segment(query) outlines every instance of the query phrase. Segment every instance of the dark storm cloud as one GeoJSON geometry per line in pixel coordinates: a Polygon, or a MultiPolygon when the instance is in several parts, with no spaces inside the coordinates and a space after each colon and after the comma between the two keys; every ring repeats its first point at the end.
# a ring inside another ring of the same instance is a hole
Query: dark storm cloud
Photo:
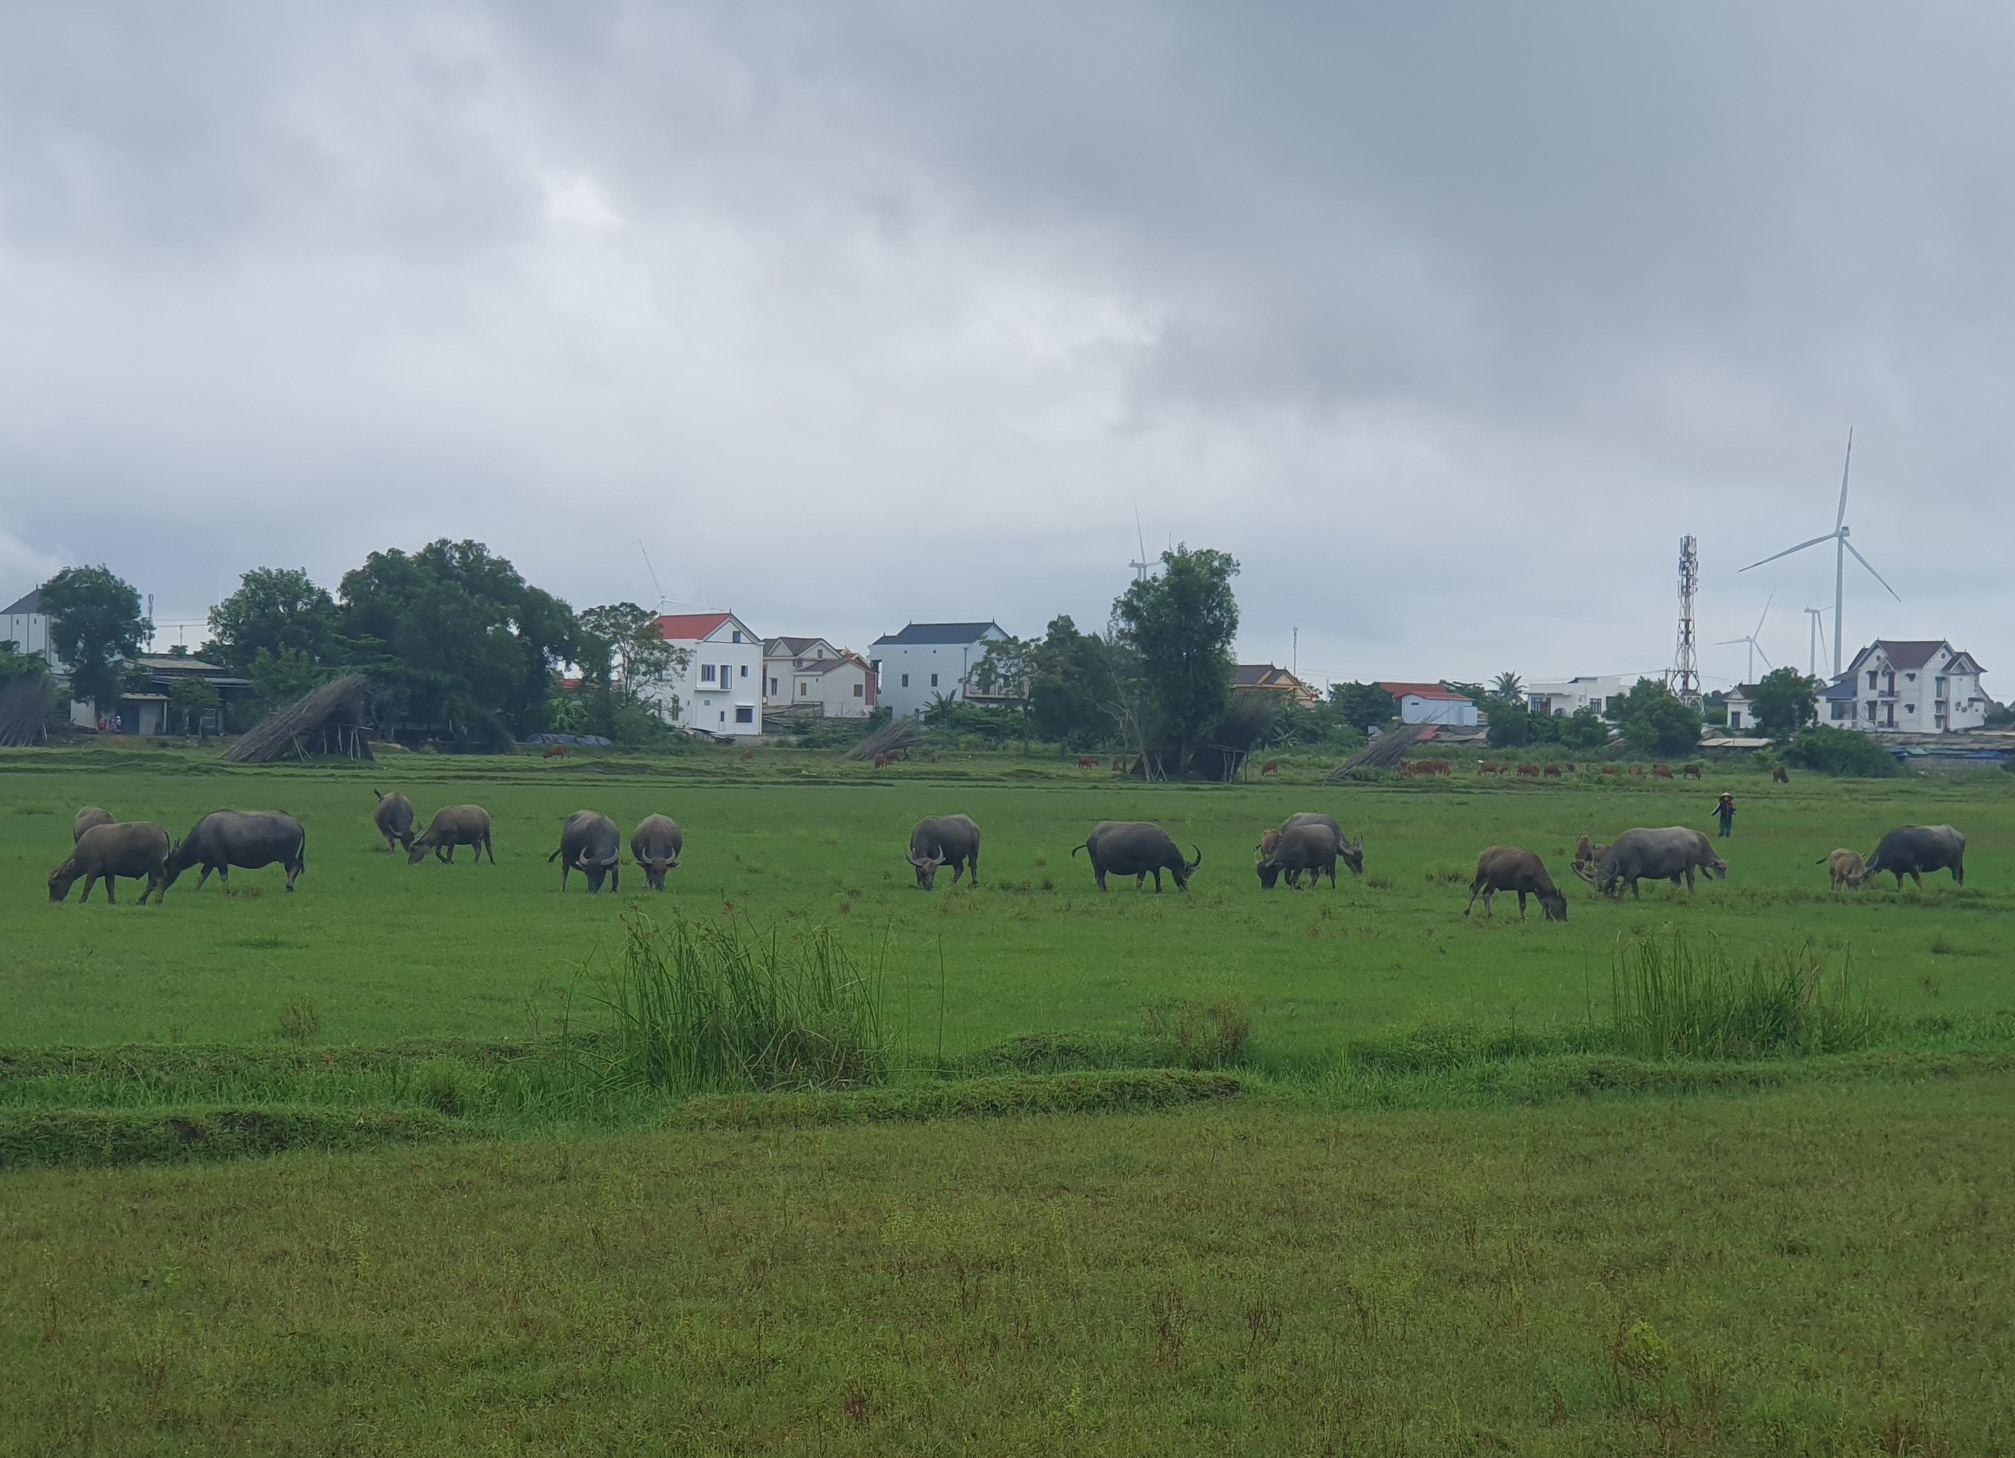
{"type": "MultiPolygon", "coordinates": [[[[912,617],[991,615],[1033,632],[1058,610],[1101,623],[1137,540],[1221,545],[1242,559],[1247,653],[1284,659],[1299,625],[1302,667],[1340,676],[1651,670],[1669,661],[1676,536],[1701,535],[1707,640],[1747,632],[1768,591],[1780,593],[1766,645],[1803,663],[1806,606],[1832,600],[1819,552],[1738,579],[1735,566],[1829,528],[1845,427],[1857,424],[1856,538],[1907,600],[1850,582],[1848,636],[1949,634],[2001,669],[2015,647],[1993,547],[2015,526],[1997,407],[2008,397],[2010,202],[1999,161],[2010,23],[1990,11],[1855,7],[886,5],[20,8],[0,28],[0,570],[25,580],[61,560],[105,560],[191,617],[243,566],[303,562],[328,582],[374,547],[474,534],[577,603],[651,595],[640,538],[671,595],[734,606],[760,628],[863,639],[912,617]]],[[[1710,675],[1740,671],[1740,650],[1707,650],[1710,675]]]]}

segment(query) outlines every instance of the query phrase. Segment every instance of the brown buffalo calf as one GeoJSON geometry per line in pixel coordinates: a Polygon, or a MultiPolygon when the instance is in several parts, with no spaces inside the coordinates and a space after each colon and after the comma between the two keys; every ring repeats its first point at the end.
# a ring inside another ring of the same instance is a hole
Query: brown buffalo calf
{"type": "Polygon", "coordinates": [[[1782,765],[1772,766],[1772,777],[1774,783],[1788,783],[1788,770],[1782,765]]]}

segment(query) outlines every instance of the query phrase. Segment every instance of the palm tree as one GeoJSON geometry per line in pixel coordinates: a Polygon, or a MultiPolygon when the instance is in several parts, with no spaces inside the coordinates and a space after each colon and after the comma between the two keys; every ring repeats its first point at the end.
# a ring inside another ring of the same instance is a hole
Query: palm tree
{"type": "Polygon", "coordinates": [[[1521,677],[1515,672],[1507,670],[1497,675],[1493,681],[1492,688],[1496,697],[1515,701],[1522,695],[1524,686],[1521,677]]]}

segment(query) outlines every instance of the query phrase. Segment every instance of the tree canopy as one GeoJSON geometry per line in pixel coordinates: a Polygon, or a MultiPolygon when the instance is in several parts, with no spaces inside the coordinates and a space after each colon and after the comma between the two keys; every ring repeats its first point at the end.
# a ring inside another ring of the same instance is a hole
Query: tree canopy
{"type": "Polygon", "coordinates": [[[332,661],[341,616],[332,595],[312,581],[304,569],[255,568],[242,574],[238,589],[210,610],[208,618],[212,638],[203,653],[240,674],[249,674],[260,651],[277,656],[295,651],[317,666],[332,661]]]}
{"type": "Polygon", "coordinates": [[[1676,697],[1664,683],[1656,679],[1642,678],[1634,684],[1615,713],[1625,742],[1641,752],[1674,755],[1687,753],[1698,745],[1702,728],[1702,716],[1676,697]]]}
{"type": "Polygon", "coordinates": [[[1751,705],[1757,723],[1767,737],[1780,741],[1789,740],[1802,727],[1814,721],[1816,714],[1818,684],[1789,666],[1773,670],[1758,683],[1751,705]]]}
{"type": "Polygon", "coordinates": [[[120,695],[124,670],[121,662],[136,657],[152,632],[152,624],[143,616],[140,593],[104,566],[67,568],[45,583],[40,590],[41,607],[49,622],[49,641],[61,661],[69,668],[72,695],[109,711],[120,695]]]}
{"type": "Polygon", "coordinates": [[[1139,660],[1141,682],[1160,737],[1174,742],[1176,775],[1185,772],[1192,751],[1222,715],[1229,701],[1233,672],[1231,649],[1240,617],[1230,582],[1240,566],[1230,555],[1213,549],[1190,550],[1185,544],[1162,554],[1160,574],[1134,581],[1114,604],[1114,621],[1139,660]]]}
{"type": "Polygon", "coordinates": [[[1329,692],[1330,701],[1346,724],[1362,733],[1390,721],[1397,713],[1397,702],[1389,691],[1375,683],[1350,682],[1332,685],[1329,692]]]}

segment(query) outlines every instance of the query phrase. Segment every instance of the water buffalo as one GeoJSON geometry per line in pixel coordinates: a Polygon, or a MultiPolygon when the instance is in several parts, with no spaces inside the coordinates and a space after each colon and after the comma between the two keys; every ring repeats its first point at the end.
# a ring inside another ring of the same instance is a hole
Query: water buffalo
{"type": "Polygon", "coordinates": [[[486,850],[492,865],[496,864],[491,839],[491,819],[481,806],[464,805],[444,808],[436,812],[425,831],[408,846],[409,864],[418,864],[430,851],[443,862],[452,863],[453,850],[460,845],[475,846],[475,859],[479,864],[486,850]]]}
{"type": "Polygon", "coordinates": [[[1335,835],[1338,842],[1338,858],[1350,868],[1354,875],[1363,875],[1363,843],[1361,838],[1353,840],[1346,836],[1335,819],[1324,812],[1297,812],[1286,819],[1281,827],[1283,833],[1303,824],[1326,825],[1335,835]]]}
{"type": "Polygon", "coordinates": [[[1307,873],[1311,889],[1326,871],[1333,887],[1336,882],[1336,862],[1343,848],[1341,837],[1332,825],[1310,820],[1298,824],[1290,823],[1281,830],[1272,849],[1256,866],[1261,885],[1271,890],[1283,872],[1287,874],[1289,885],[1298,889],[1300,875],[1307,873]]]}
{"type": "Polygon", "coordinates": [[[378,801],[373,816],[375,825],[385,840],[384,849],[389,851],[396,845],[403,849],[410,849],[414,836],[413,828],[416,817],[412,802],[402,793],[396,791],[387,796],[373,789],[378,801]]]}
{"type": "Polygon", "coordinates": [[[1825,865],[1829,868],[1829,890],[1837,890],[1844,884],[1851,889],[1860,889],[1869,871],[1861,854],[1846,848],[1840,848],[1831,852],[1827,858],[1814,864],[1825,865]]]}
{"type": "Polygon", "coordinates": [[[1566,897],[1553,883],[1539,855],[1528,849],[1491,845],[1480,854],[1464,915],[1468,915],[1480,893],[1485,906],[1487,919],[1492,917],[1492,899],[1498,891],[1517,892],[1521,920],[1525,918],[1527,897],[1531,895],[1539,900],[1546,920],[1564,922],[1569,918],[1566,897]]]}
{"type": "Polygon", "coordinates": [[[227,888],[230,868],[256,869],[279,862],[286,871],[286,891],[295,890],[295,881],[304,869],[305,831],[298,819],[282,812],[225,809],[206,814],[173,849],[166,864],[166,885],[172,885],[182,872],[199,864],[202,868],[196,889],[200,890],[214,870],[222,883],[227,888]]]}
{"type": "Polygon", "coordinates": [[[937,869],[948,863],[954,867],[953,886],[957,884],[962,871],[970,871],[971,884],[976,884],[980,839],[979,827],[964,813],[946,816],[930,816],[919,820],[913,829],[906,858],[914,868],[919,889],[932,890],[937,869]]]}
{"type": "Polygon", "coordinates": [[[606,876],[612,891],[619,891],[620,833],[615,821],[602,813],[584,809],[571,813],[564,823],[559,847],[546,858],[549,865],[557,858],[561,860],[563,892],[572,869],[584,872],[590,894],[598,893],[606,876]]]}
{"type": "Polygon", "coordinates": [[[666,872],[677,867],[683,846],[683,834],[676,822],[661,814],[652,814],[640,821],[632,835],[630,845],[633,860],[643,870],[648,888],[655,891],[664,891],[666,872]]]}
{"type": "Polygon", "coordinates": [[[1933,826],[1903,826],[1884,834],[1873,854],[1866,859],[1866,873],[1872,875],[1886,871],[1894,874],[1899,890],[1905,875],[1909,875],[1917,886],[1922,887],[1921,873],[1949,869],[1956,884],[1964,885],[1964,855],[1966,842],[1964,835],[1949,825],[1933,826]]]}
{"type": "Polygon", "coordinates": [[[61,902],[80,875],[86,880],[80,903],[87,902],[93,885],[102,878],[108,903],[116,904],[115,877],[144,878],[148,883],[139,900],[144,906],[150,895],[161,902],[170,878],[166,865],[171,849],[170,835],[160,826],[147,822],[103,824],[89,828],[76,841],[72,854],[48,875],[49,899],[61,902]]]}
{"type": "Polygon", "coordinates": [[[95,827],[117,823],[115,817],[108,811],[98,806],[86,806],[79,810],[73,822],[73,844],[81,839],[85,832],[95,827]]]}
{"type": "Polygon", "coordinates": [[[1138,890],[1149,873],[1154,875],[1157,894],[1161,892],[1161,872],[1167,869],[1181,890],[1202,860],[1199,846],[1194,860],[1184,861],[1176,844],[1159,826],[1142,822],[1107,822],[1098,823],[1084,842],[1072,848],[1073,858],[1080,849],[1088,851],[1099,891],[1105,892],[1107,874],[1136,874],[1138,890]]]}
{"type": "Polygon", "coordinates": [[[1716,856],[1709,838],[1691,827],[1673,826],[1653,829],[1635,828],[1622,832],[1596,866],[1595,881],[1598,891],[1619,896],[1626,883],[1635,899],[1640,897],[1639,878],[1666,879],[1678,886],[1682,879],[1690,892],[1693,888],[1696,869],[1725,878],[1728,863],[1716,856]]]}

